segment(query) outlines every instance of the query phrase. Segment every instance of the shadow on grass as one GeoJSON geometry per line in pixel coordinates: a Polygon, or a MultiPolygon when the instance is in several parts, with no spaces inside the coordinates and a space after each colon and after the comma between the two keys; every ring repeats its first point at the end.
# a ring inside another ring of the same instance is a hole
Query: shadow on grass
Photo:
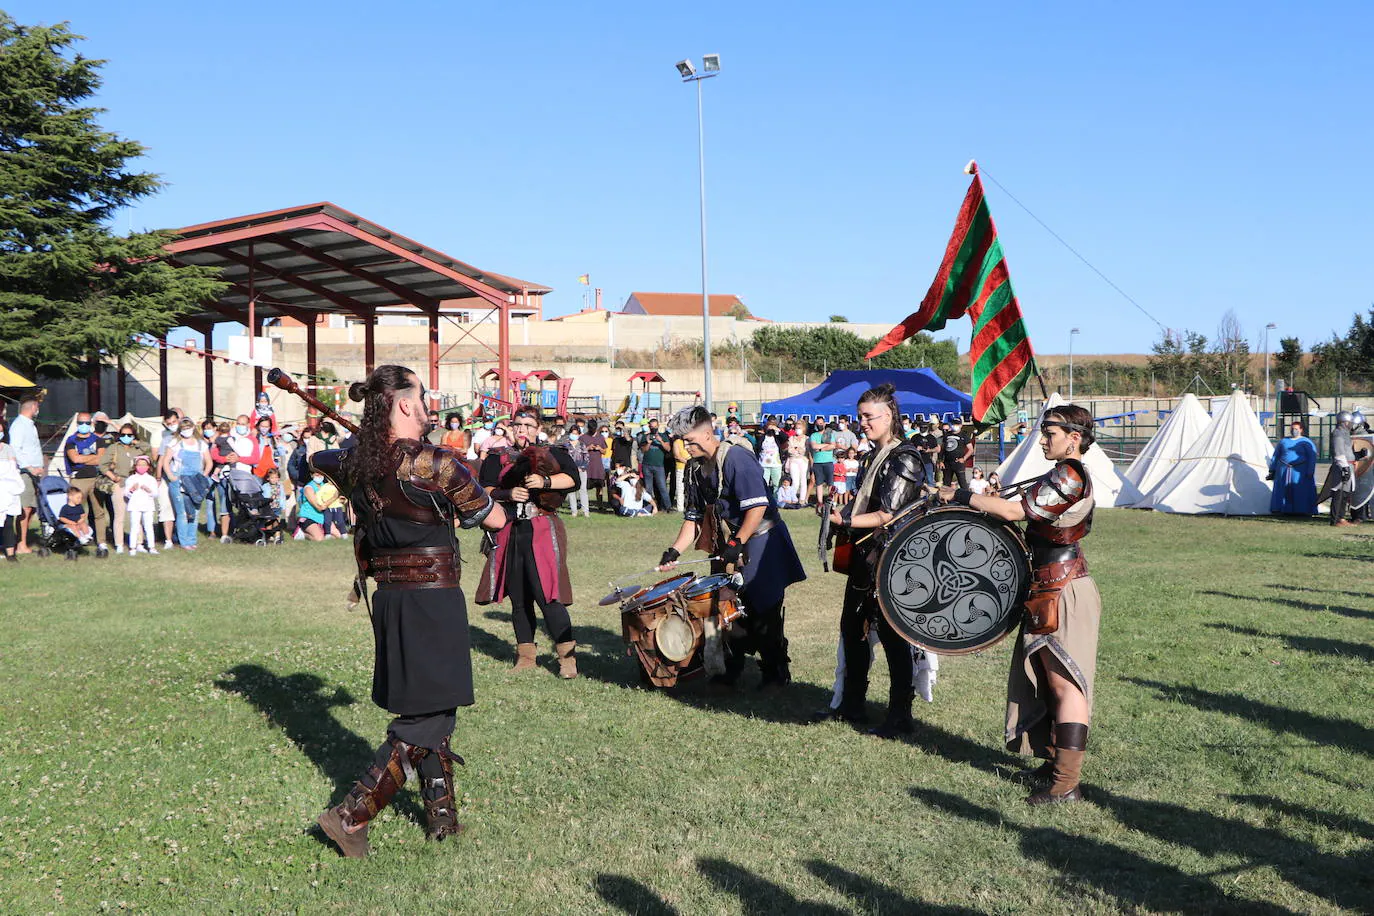
{"type": "MultiPolygon", "coordinates": [[[[1294,599],[1271,597],[1264,598],[1219,591],[1203,590],[1199,593],[1238,600],[1254,602],[1270,605],[1276,604],[1307,611],[1328,612],[1357,619],[1374,619],[1374,611],[1321,604],[1294,599]]],[[[1358,596],[1358,593],[1342,592],[1333,592],[1333,594],[1342,594],[1358,596]]],[[[1314,591],[1306,589],[1291,589],[1303,591],[1314,591]]],[[[1280,588],[1283,586],[1268,586],[1272,588],[1280,588]]]]}
{"type": "Polygon", "coordinates": [[[942,914],[946,916],[964,916],[968,914],[977,914],[983,911],[963,907],[932,904],[909,896],[892,887],[829,863],[813,860],[806,863],[806,869],[840,893],[859,902],[862,912],[942,914]]]}
{"type": "MultiPolygon", "coordinates": [[[[242,664],[231,669],[214,685],[225,691],[239,694],[266,716],[270,723],[281,730],[334,785],[328,807],[338,804],[371,763],[376,748],[340,723],[332,713],[333,708],[350,706],[357,702],[350,692],[340,686],[328,693],[326,683],[315,674],[303,672],[282,677],[256,664],[242,664]]],[[[394,807],[412,820],[420,822],[420,807],[406,794],[397,797],[394,807]]]]}
{"type": "Polygon", "coordinates": [[[1304,555],[1308,557],[1320,559],[1327,559],[1346,560],[1364,562],[1374,562],[1374,556],[1336,553],[1327,551],[1329,552],[1311,552],[1304,555]]]}
{"type": "Polygon", "coordinates": [[[1284,642],[1290,649],[1343,658],[1354,658],[1369,662],[1374,662],[1374,647],[1364,644],[1341,640],[1318,637],[1278,634],[1232,624],[1212,623],[1207,627],[1242,635],[1270,638],[1284,642]]]}
{"type": "Polygon", "coordinates": [[[623,876],[603,873],[598,875],[593,882],[595,890],[605,902],[628,914],[636,916],[678,916],[678,910],[671,906],[647,886],[634,879],[623,876]]]}
{"type": "Polygon", "coordinates": [[[734,895],[740,901],[742,913],[748,916],[762,916],[766,914],[807,914],[813,916],[839,916],[847,911],[829,904],[802,900],[785,888],[726,860],[715,858],[699,858],[696,867],[706,879],[718,889],[734,895]]]}
{"type": "Polygon", "coordinates": [[[1325,811],[1266,795],[1230,795],[1233,800],[1273,811],[1287,816],[1304,820],[1311,824],[1337,829],[1370,840],[1374,840],[1374,823],[1350,815],[1325,811]]]}
{"type": "MultiPolygon", "coordinates": [[[[1096,890],[1120,902],[1124,907],[1189,912],[1279,914],[1291,911],[1264,902],[1229,898],[1212,882],[1107,842],[1051,828],[1026,826],[1005,820],[1001,813],[938,790],[914,787],[907,791],[918,802],[936,810],[1016,836],[1025,859],[1043,862],[1073,883],[1096,890]]],[[[1098,793],[1093,791],[1089,798],[1096,801],[1098,793]]]]}
{"type": "MultiPolygon", "coordinates": [[[[1294,886],[1343,907],[1358,911],[1366,908],[1374,895],[1374,851],[1368,848],[1345,855],[1329,854],[1280,830],[1264,827],[1169,802],[1132,799],[1104,790],[1094,790],[1090,800],[1109,811],[1126,827],[1150,834],[1166,842],[1190,848],[1208,857],[1235,854],[1248,860],[1248,867],[1269,867],[1294,886]]],[[[1289,802],[1278,803],[1312,821],[1323,814],[1289,802]]],[[[1261,807],[1271,807],[1272,800],[1261,797],[1261,807]]]]}
{"type": "Polygon", "coordinates": [[[1171,685],[1139,678],[1124,678],[1128,682],[1158,691],[1164,698],[1183,702],[1198,709],[1225,713],[1258,723],[1276,732],[1298,735],[1318,744],[1338,746],[1368,756],[1374,756],[1374,730],[1349,719],[1324,716],[1265,703],[1237,693],[1219,693],[1183,685],[1171,685]]]}

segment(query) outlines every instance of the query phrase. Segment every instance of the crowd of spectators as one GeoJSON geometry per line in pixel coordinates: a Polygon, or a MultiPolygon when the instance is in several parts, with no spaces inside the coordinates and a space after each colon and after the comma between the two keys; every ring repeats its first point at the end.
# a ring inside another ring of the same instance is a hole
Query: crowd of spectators
{"type": "MultiPolygon", "coordinates": [[[[73,433],[57,446],[68,488],[59,523],[73,533],[79,545],[92,545],[97,556],[155,554],[161,549],[196,550],[202,537],[262,544],[289,538],[317,541],[348,536],[352,522],[347,501],[331,481],[309,470],[308,456],[346,443],[332,421],[312,417],[300,424],[280,425],[266,392],[259,395],[251,412],[233,418],[193,418],[173,408],[152,442],[132,423],[113,427],[104,413],[78,414],[73,433]]],[[[656,416],[641,425],[586,417],[544,424],[538,441],[567,449],[582,479],[565,504],[573,516],[590,517],[593,511],[631,518],[682,511],[685,498],[684,471],[689,457],[684,442],[667,434],[656,416]]],[[[833,421],[772,418],[746,428],[736,416],[713,417],[719,438],[754,450],[778,506],[788,509],[852,500],[860,458],[873,446],[846,416],[833,421]]],[[[8,560],[33,551],[38,482],[48,471],[34,420],[39,403],[26,399],[10,424],[0,415],[0,548],[8,560]]],[[[959,422],[916,424],[906,418],[902,434],[916,441],[932,481],[954,482],[975,492],[997,492],[997,476],[972,467],[973,442],[959,422]]],[[[508,420],[484,421],[433,411],[428,441],[460,453],[474,469],[494,450],[511,447],[513,440],[508,420]]]]}

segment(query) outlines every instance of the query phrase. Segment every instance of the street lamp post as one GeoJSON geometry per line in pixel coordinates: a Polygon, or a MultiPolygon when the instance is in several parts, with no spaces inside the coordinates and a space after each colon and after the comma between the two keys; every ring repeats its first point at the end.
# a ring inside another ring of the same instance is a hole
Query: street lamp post
{"type": "Polygon", "coordinates": [[[1264,391],[1262,401],[1262,409],[1261,414],[1267,411],[1268,400],[1270,392],[1270,352],[1268,342],[1269,331],[1277,328],[1276,323],[1272,322],[1266,324],[1264,331],[1264,342],[1265,374],[1264,391]]]}
{"type": "Polygon", "coordinates": [[[1080,333],[1080,329],[1076,327],[1070,329],[1069,340],[1069,387],[1068,398],[1071,403],[1073,400],[1073,387],[1074,383],[1073,372],[1073,345],[1074,337],[1080,333]]]}
{"type": "Polygon", "coordinates": [[[702,57],[702,69],[699,74],[689,58],[675,64],[683,82],[694,82],[697,88],[698,106],[700,224],[703,330],[704,374],[704,397],[707,410],[713,410],[709,293],[708,288],[707,231],[704,162],[704,129],[702,80],[718,75],[720,68],[720,55],[709,54],[702,57]]]}

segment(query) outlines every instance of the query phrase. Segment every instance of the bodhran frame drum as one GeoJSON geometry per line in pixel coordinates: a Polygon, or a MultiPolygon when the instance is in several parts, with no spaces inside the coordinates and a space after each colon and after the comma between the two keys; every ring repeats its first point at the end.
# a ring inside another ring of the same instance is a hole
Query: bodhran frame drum
{"type": "Polygon", "coordinates": [[[743,613],[731,576],[714,575],[701,578],[689,573],[665,579],[622,604],[622,633],[629,654],[639,662],[645,679],[658,687],[671,687],[681,678],[696,675],[706,669],[707,638],[726,629],[743,613]]]}
{"type": "Polygon", "coordinates": [[[966,654],[991,647],[1011,633],[1021,620],[1031,580],[1029,553],[1019,530],[979,511],[961,507],[942,507],[921,515],[896,529],[879,558],[876,572],[878,604],[887,620],[904,639],[921,648],[942,655],[966,654]]]}

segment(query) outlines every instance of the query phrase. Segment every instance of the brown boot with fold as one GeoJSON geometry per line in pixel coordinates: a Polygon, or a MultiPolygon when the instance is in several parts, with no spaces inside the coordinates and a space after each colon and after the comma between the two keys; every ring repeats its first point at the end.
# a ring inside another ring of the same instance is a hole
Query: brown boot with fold
{"type": "Polygon", "coordinates": [[[1080,777],[1087,741],[1089,726],[1082,723],[1057,723],[1054,730],[1054,744],[1056,749],[1052,769],[1052,782],[1048,788],[1030,795],[1026,802],[1033,806],[1081,801],[1082,797],[1080,786],[1080,777]]]}
{"type": "Polygon", "coordinates": [[[559,676],[564,679],[575,679],[578,674],[574,652],[576,645],[576,641],[558,642],[555,648],[559,666],[559,676]]]}
{"type": "Polygon", "coordinates": [[[528,671],[536,669],[537,643],[517,643],[517,659],[511,671],[528,671]]]}

